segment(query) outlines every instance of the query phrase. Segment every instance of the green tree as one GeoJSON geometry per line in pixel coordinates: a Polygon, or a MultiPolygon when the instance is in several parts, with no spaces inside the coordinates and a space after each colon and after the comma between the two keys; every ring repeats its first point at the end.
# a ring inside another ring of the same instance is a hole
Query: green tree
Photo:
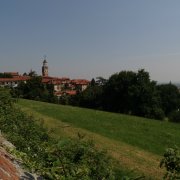
{"type": "Polygon", "coordinates": [[[0,73],[0,78],[11,78],[14,77],[10,74],[6,73],[0,73]]]}
{"type": "Polygon", "coordinates": [[[96,84],[95,79],[93,78],[90,83],[90,86],[95,86],[96,84]]]}
{"type": "Polygon", "coordinates": [[[57,101],[53,93],[53,85],[46,85],[42,83],[42,77],[38,76],[33,76],[32,78],[25,83],[23,82],[20,83],[17,88],[13,89],[13,94],[14,94],[18,97],[22,97],[28,99],[39,100],[44,101],[53,102],[57,101]]]}
{"type": "Polygon", "coordinates": [[[1,110],[5,110],[12,107],[13,101],[13,100],[10,94],[10,90],[5,88],[0,88],[0,108],[1,110]]]}
{"type": "Polygon", "coordinates": [[[100,76],[98,77],[96,77],[96,84],[100,86],[102,86],[106,84],[107,81],[108,80],[100,76]]]}
{"type": "Polygon", "coordinates": [[[161,100],[156,87],[156,83],[155,81],[151,81],[150,78],[149,73],[142,69],[137,72],[127,71],[122,71],[111,76],[105,85],[104,88],[103,101],[104,99],[103,105],[105,110],[109,110],[111,111],[123,113],[130,114],[152,118],[162,119],[164,116],[164,114],[161,108],[161,100]]]}
{"type": "Polygon", "coordinates": [[[156,86],[158,87],[158,88],[161,99],[162,108],[164,111],[166,116],[173,111],[175,111],[179,108],[180,104],[180,96],[178,88],[174,85],[170,83],[168,84],[164,84],[156,86]]]}
{"type": "Polygon", "coordinates": [[[28,76],[33,77],[37,76],[37,75],[36,71],[33,71],[32,68],[28,74],[28,76]]]}
{"type": "Polygon", "coordinates": [[[119,73],[113,74],[109,79],[107,82],[104,87],[103,100],[104,101],[103,104],[105,110],[117,112],[126,113],[130,113],[131,110],[133,105],[132,102],[133,93],[132,90],[133,85],[136,83],[136,73],[135,73],[131,71],[122,71],[119,73]]]}
{"type": "Polygon", "coordinates": [[[136,75],[136,83],[133,88],[134,88],[133,103],[135,104],[133,105],[134,109],[133,111],[135,115],[151,118],[163,119],[164,117],[164,113],[161,107],[161,99],[157,90],[157,86],[155,81],[151,81],[150,78],[149,73],[142,69],[138,71],[138,72],[136,75]]]}
{"type": "Polygon", "coordinates": [[[84,91],[79,95],[79,105],[83,107],[98,109],[101,109],[102,103],[102,92],[103,90],[101,86],[93,85],[95,86],[90,86],[84,91]]]}
{"type": "Polygon", "coordinates": [[[180,111],[178,110],[174,111],[173,111],[168,115],[169,121],[177,123],[180,123],[180,111]]]}

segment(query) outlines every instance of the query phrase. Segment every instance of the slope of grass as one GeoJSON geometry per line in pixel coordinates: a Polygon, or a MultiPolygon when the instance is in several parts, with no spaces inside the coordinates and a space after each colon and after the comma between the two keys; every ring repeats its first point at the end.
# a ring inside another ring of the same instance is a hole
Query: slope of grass
{"type": "Polygon", "coordinates": [[[103,136],[96,133],[93,133],[87,130],[75,127],[67,123],[63,122],[58,119],[53,118],[39,113],[32,109],[24,106],[22,107],[21,105],[21,109],[27,113],[36,117],[36,119],[43,120],[44,124],[50,131],[49,130],[49,135],[50,135],[57,139],[66,138],[66,137],[77,138],[77,134],[80,133],[81,135],[85,135],[85,139],[93,140],[95,143],[97,148],[103,149],[107,150],[108,154],[115,160],[114,165],[117,169],[118,177],[123,177],[121,176],[127,175],[130,177],[137,177],[140,175],[145,175],[147,179],[162,179],[163,175],[163,170],[159,168],[159,164],[161,157],[147,152],[135,147],[122,142],[107,138],[103,136]]]}
{"type": "Polygon", "coordinates": [[[162,155],[164,151],[167,147],[171,147],[175,145],[180,146],[180,125],[172,123],[164,122],[137,117],[119,114],[106,112],[87,109],[79,108],[75,107],[52,104],[40,102],[27,100],[19,100],[18,104],[23,107],[24,106],[29,108],[39,113],[49,117],[54,118],[63,122],[66,122],[76,127],[85,129],[116,141],[120,141],[156,154],[162,155]]]}

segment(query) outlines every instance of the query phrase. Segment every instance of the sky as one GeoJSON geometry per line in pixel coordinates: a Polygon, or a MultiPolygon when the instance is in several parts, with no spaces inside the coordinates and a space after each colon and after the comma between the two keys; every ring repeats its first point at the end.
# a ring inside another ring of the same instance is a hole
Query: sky
{"type": "Polygon", "coordinates": [[[49,68],[49,75],[62,77],[91,79],[100,76],[106,78],[115,73],[125,70],[137,71],[140,69],[144,69],[150,73],[151,79],[160,82],[180,82],[180,0],[12,0],[0,0],[0,72],[15,72],[17,71],[21,73],[28,72],[32,69],[40,75],[44,55],[46,55],[49,68]]]}

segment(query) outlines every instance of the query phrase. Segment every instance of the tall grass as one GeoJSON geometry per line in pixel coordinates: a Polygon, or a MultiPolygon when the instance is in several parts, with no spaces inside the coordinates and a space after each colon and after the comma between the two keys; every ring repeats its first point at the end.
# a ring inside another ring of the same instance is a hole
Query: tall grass
{"type": "Polygon", "coordinates": [[[172,146],[176,145],[180,146],[180,124],[171,123],[162,121],[160,121],[132,116],[119,114],[87,109],[74,107],[70,106],[65,106],[34,101],[26,100],[21,100],[17,101],[20,106],[24,106],[44,115],[57,119],[63,122],[66,122],[76,127],[82,128],[98,134],[111,139],[119,141],[124,142],[131,145],[159,155],[162,155],[165,149],[172,146]]]}

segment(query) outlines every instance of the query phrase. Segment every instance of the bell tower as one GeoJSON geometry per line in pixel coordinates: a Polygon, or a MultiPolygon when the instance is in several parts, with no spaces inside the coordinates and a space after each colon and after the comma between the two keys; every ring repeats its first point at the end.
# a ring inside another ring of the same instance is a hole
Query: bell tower
{"type": "Polygon", "coordinates": [[[48,69],[46,57],[44,57],[44,59],[42,69],[42,76],[48,76],[48,69]]]}

